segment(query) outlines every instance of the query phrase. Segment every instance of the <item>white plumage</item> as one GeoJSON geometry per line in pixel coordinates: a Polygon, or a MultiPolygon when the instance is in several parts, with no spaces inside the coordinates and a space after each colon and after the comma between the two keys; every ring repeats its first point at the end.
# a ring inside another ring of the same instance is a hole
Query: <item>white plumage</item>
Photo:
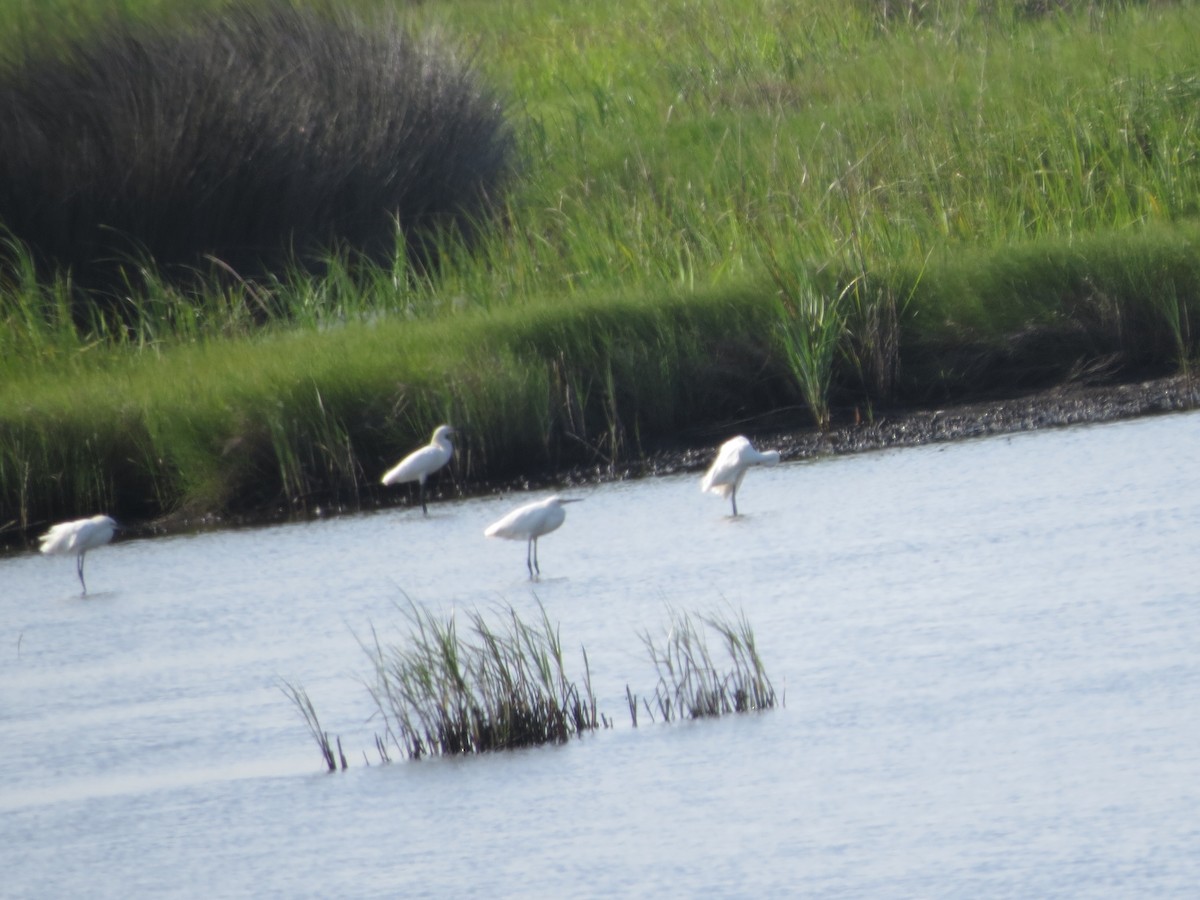
{"type": "Polygon", "coordinates": [[[780,453],[774,450],[763,452],[756,450],[745,436],[739,435],[727,441],[720,447],[717,457],[703,477],[701,483],[702,491],[711,492],[731,499],[733,516],[737,517],[736,494],[748,469],[755,465],[777,465],[780,460],[780,453]]]}
{"type": "Polygon", "coordinates": [[[381,480],[385,486],[415,481],[419,482],[419,496],[423,512],[427,514],[424,490],[425,482],[428,476],[444,467],[451,459],[454,449],[450,436],[456,432],[451,425],[441,425],[435,429],[429,444],[407,455],[395,466],[384,474],[381,480]]]}
{"type": "Polygon", "coordinates": [[[56,524],[39,538],[41,553],[49,555],[62,555],[75,554],[77,558],[77,573],[85,595],[87,591],[84,576],[84,559],[87,551],[107,544],[112,540],[116,527],[116,521],[105,515],[98,515],[90,518],[75,520],[56,524]]]}
{"type": "Polygon", "coordinates": [[[540,572],[537,557],[537,539],[555,530],[564,523],[566,512],[562,505],[578,501],[582,498],[566,498],[556,495],[543,500],[529,503],[519,507],[485,529],[485,536],[527,541],[527,566],[531,579],[540,572]]]}

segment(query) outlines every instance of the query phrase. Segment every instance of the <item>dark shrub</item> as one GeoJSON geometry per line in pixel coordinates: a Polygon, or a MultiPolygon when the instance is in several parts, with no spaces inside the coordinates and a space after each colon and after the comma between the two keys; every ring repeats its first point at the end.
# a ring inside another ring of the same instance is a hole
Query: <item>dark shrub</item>
{"type": "Polygon", "coordinates": [[[395,251],[398,222],[414,260],[428,259],[436,232],[459,227],[470,238],[513,171],[514,143],[500,104],[465,61],[434,42],[415,38],[393,22],[368,24],[341,14],[278,2],[250,4],[173,23],[118,22],[50,51],[27,49],[21,58],[0,66],[0,221],[47,267],[71,270],[76,283],[93,290],[121,286],[130,261],[151,259],[174,281],[207,268],[211,256],[242,277],[254,277],[294,263],[312,264],[334,248],[386,260],[395,251]]]}

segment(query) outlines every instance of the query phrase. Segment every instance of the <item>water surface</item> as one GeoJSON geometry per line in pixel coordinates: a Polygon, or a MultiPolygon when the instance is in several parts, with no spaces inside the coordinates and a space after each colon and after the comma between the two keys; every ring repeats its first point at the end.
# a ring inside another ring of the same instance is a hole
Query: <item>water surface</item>
{"type": "Polygon", "coordinates": [[[1198,414],[794,463],[750,473],[740,494],[738,520],[691,475],[596,487],[541,544],[542,581],[526,580],[523,544],[484,539],[483,528],[529,496],[435,504],[428,519],[408,509],[286,526],[122,542],[88,556],[89,597],[80,598],[72,560],[26,554],[0,559],[0,828],[3,897],[528,895],[923,896],[1190,896],[1200,881],[1200,658],[1198,414]],[[600,706],[616,727],[564,746],[477,758],[377,764],[361,639],[374,627],[385,641],[402,641],[408,600],[435,610],[515,608],[532,621],[539,601],[558,625],[578,676],[585,645],[600,706]],[[638,636],[665,633],[672,611],[746,613],[785,709],[709,722],[631,727],[623,693],[650,694],[656,677],[638,636]],[[352,769],[328,776],[298,714],[278,689],[282,678],[307,688],[327,729],[342,736],[352,769]]]}

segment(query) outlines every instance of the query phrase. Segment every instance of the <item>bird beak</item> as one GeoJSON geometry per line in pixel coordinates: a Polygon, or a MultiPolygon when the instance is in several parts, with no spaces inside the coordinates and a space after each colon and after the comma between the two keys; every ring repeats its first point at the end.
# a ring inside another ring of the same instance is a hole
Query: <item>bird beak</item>
{"type": "Polygon", "coordinates": [[[581,502],[587,498],[564,498],[559,501],[564,504],[566,503],[581,502]]]}

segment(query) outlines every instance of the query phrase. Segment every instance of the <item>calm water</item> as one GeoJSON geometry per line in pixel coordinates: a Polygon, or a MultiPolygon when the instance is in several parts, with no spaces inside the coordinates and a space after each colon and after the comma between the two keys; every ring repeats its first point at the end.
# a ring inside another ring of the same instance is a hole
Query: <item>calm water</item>
{"type": "Polygon", "coordinates": [[[0,559],[0,892],[2,897],[533,895],[926,897],[1193,896],[1200,879],[1200,473],[1200,414],[1184,414],[1135,422],[803,463],[749,473],[735,519],[690,476],[599,487],[569,509],[566,526],[541,542],[542,582],[525,581],[523,544],[483,539],[483,528],[526,496],[442,504],[426,519],[407,510],[292,526],[120,543],[88,557],[89,598],[79,598],[73,560],[28,554],[0,559]],[[402,640],[405,597],[440,612],[513,606],[532,619],[540,599],[570,649],[586,646],[600,705],[617,727],[565,746],[466,759],[364,765],[373,732],[360,637],[375,627],[386,642],[402,640]],[[786,709],[714,722],[630,727],[623,691],[652,692],[655,676],[638,635],[665,632],[672,609],[699,613],[744,610],[786,709]],[[328,776],[297,712],[278,690],[281,678],[303,685],[352,760],[350,771],[328,776]]]}

